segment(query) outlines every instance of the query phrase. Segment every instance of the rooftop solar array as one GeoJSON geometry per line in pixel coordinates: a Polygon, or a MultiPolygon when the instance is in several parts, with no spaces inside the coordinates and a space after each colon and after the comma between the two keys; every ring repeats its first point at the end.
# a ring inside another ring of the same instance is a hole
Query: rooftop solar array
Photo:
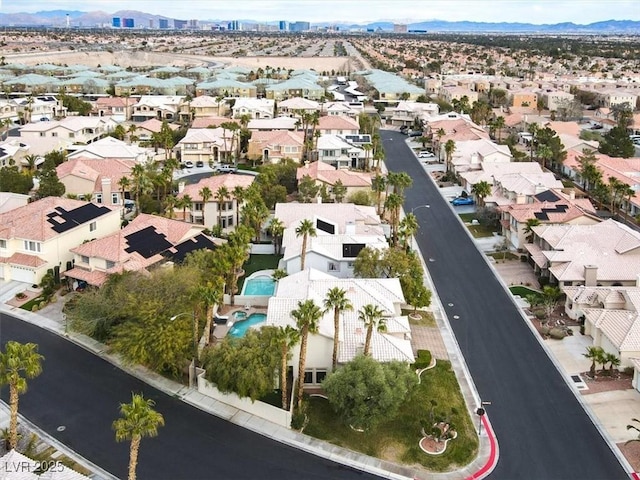
{"type": "Polygon", "coordinates": [[[57,233],[63,233],[85,223],[95,219],[112,211],[108,208],[103,206],[98,206],[92,203],[88,203],[80,207],[68,211],[61,207],[57,207],[51,212],[46,215],[47,221],[52,225],[52,229],[57,233]]]}
{"type": "Polygon", "coordinates": [[[213,250],[216,246],[210,238],[202,234],[197,235],[197,236],[187,240],[163,252],[163,256],[177,263],[182,263],[188,254],[196,250],[207,249],[213,250]]]}
{"type": "Polygon", "coordinates": [[[343,244],[343,258],[353,258],[357,257],[360,252],[364,247],[365,249],[365,244],[361,243],[357,243],[359,244],[343,244]]]}
{"type": "Polygon", "coordinates": [[[564,213],[568,210],[568,206],[563,204],[559,204],[552,208],[544,208],[539,212],[534,213],[535,217],[540,220],[549,220],[548,213],[564,213]]]}
{"type": "Polygon", "coordinates": [[[327,233],[331,234],[335,234],[335,225],[329,223],[318,219],[316,221],[316,228],[327,233]]]}
{"type": "Polygon", "coordinates": [[[546,191],[536,194],[535,197],[538,201],[543,202],[556,202],[561,200],[561,198],[557,194],[550,190],[546,190],[546,191]]]}
{"type": "Polygon", "coordinates": [[[150,226],[133,233],[125,237],[129,246],[124,250],[128,253],[136,252],[145,258],[149,258],[166,250],[172,246],[172,245],[163,234],[157,232],[153,226],[150,226]]]}

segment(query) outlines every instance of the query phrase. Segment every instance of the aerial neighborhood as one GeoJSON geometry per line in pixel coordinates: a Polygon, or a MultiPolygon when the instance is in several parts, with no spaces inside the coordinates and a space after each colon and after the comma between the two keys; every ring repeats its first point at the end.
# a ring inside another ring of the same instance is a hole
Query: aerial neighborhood
{"type": "MultiPolygon", "coordinates": [[[[294,446],[309,443],[307,451],[351,465],[376,475],[419,478],[464,467],[487,475],[498,463],[496,437],[506,466],[513,460],[504,407],[494,385],[509,368],[521,377],[540,366],[540,381],[549,381],[540,396],[560,391],[573,411],[588,409],[590,417],[545,417],[550,422],[586,422],[597,446],[587,457],[606,458],[593,472],[609,471],[608,456],[620,471],[640,470],[640,455],[630,446],[640,409],[640,60],[619,50],[622,40],[606,37],[599,50],[585,51],[579,37],[533,37],[533,44],[511,35],[488,43],[483,35],[423,37],[394,24],[394,33],[321,30],[242,31],[200,30],[196,20],[175,30],[155,20],[136,33],[115,15],[109,28],[42,31],[6,28],[0,35],[0,314],[27,312],[31,320],[112,357],[145,381],[166,382],[168,393],[242,426],[235,412],[245,416],[248,428],[294,446]],[[495,341],[509,334],[508,346],[490,346],[492,329],[495,341]],[[492,355],[513,355],[517,360],[502,361],[492,355]],[[479,328],[484,314],[492,323],[479,328]]],[[[149,400],[128,391],[114,427],[117,440],[131,440],[129,469],[98,464],[134,479],[140,438],[163,434],[163,424],[178,421],[149,400]],[[153,426],[142,435],[127,432],[128,408],[142,408],[153,426]]],[[[11,419],[7,455],[28,455],[11,419]]],[[[504,398],[530,412],[552,400],[531,398],[528,383],[508,393],[530,397],[532,407],[504,398]]],[[[42,364],[43,377],[54,364],[31,343],[29,354],[42,364]]],[[[140,457],[145,478],[159,478],[149,465],[140,457]]],[[[0,380],[9,375],[0,353],[0,380]]]]}

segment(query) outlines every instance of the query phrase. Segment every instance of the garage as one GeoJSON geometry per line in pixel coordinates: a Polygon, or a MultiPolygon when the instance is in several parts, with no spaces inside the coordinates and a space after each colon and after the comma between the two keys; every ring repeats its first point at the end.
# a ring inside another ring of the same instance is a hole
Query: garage
{"type": "Polygon", "coordinates": [[[15,266],[11,266],[11,280],[23,282],[31,284],[35,284],[35,273],[32,269],[23,267],[15,266]]]}

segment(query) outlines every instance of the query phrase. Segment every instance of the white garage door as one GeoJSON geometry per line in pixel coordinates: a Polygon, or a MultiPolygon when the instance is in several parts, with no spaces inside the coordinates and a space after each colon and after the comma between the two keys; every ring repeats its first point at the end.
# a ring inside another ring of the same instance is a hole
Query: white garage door
{"type": "Polygon", "coordinates": [[[11,280],[16,281],[24,282],[32,284],[34,283],[35,273],[33,270],[27,268],[12,266],[11,269],[11,280]]]}

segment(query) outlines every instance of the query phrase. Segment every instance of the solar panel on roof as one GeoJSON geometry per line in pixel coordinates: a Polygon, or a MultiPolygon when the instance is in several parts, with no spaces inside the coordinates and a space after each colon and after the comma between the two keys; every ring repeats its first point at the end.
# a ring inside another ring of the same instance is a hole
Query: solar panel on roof
{"type": "Polygon", "coordinates": [[[365,246],[365,244],[359,244],[361,243],[357,244],[344,244],[342,245],[343,249],[343,258],[353,258],[357,257],[360,252],[365,246]]]}
{"type": "Polygon", "coordinates": [[[150,226],[128,235],[125,237],[129,246],[129,247],[124,250],[128,253],[137,252],[145,258],[149,258],[166,250],[172,246],[171,242],[169,242],[163,234],[157,232],[153,226],[150,226]]]}
{"type": "Polygon", "coordinates": [[[61,207],[56,207],[53,212],[47,214],[47,221],[52,225],[52,229],[57,233],[63,233],[85,223],[95,219],[111,211],[109,208],[103,206],[101,207],[91,203],[88,203],[80,207],[68,211],[61,207]]]}
{"type": "Polygon", "coordinates": [[[316,223],[316,227],[320,230],[330,234],[335,234],[335,225],[323,221],[317,218],[316,223]]]}
{"type": "Polygon", "coordinates": [[[539,193],[535,195],[535,198],[542,202],[556,202],[562,199],[552,191],[550,190],[546,190],[546,191],[539,193]]]}
{"type": "Polygon", "coordinates": [[[214,242],[208,237],[202,234],[197,235],[197,236],[187,240],[163,252],[163,256],[177,263],[182,263],[188,254],[196,250],[205,249],[213,250],[216,246],[214,242]]]}

